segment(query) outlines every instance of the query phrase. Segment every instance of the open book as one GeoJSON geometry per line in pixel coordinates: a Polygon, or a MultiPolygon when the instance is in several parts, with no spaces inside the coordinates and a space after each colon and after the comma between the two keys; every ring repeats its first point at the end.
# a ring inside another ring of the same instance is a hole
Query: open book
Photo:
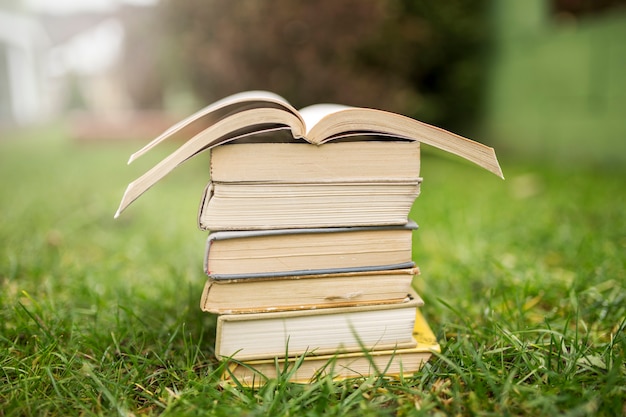
{"type": "Polygon", "coordinates": [[[298,111],[283,98],[272,93],[261,91],[251,91],[230,96],[206,107],[173,126],[130,157],[129,163],[172,136],[203,125],[207,127],[190,138],[177,149],[147,172],[128,185],[115,217],[119,216],[125,208],[176,167],[200,152],[225,143],[248,140],[267,141],[274,137],[273,133],[287,130],[294,142],[310,143],[316,145],[362,135],[383,140],[412,140],[436,147],[464,158],[502,177],[502,172],[493,149],[444,130],[401,115],[380,110],[350,107],[332,104],[320,104],[307,107],[298,111]]]}

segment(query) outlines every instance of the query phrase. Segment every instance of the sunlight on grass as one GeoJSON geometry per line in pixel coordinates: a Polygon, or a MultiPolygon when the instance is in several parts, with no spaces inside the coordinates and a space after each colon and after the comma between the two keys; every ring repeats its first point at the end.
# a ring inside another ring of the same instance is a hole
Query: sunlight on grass
{"type": "Polygon", "coordinates": [[[200,194],[208,178],[206,158],[182,167],[140,199],[115,222],[112,218],[126,184],[164,154],[152,156],[127,168],[127,157],[139,144],[74,144],[63,139],[62,131],[52,129],[30,138],[0,142],[1,251],[0,280],[0,415],[201,415],[447,415],[556,415],[619,415],[626,412],[626,219],[623,186],[624,168],[556,169],[501,157],[506,182],[475,168],[425,152],[423,162],[424,187],[411,215],[421,225],[414,238],[414,258],[423,273],[414,283],[427,303],[423,309],[443,348],[415,377],[394,381],[374,377],[337,382],[322,377],[305,386],[287,383],[285,375],[256,390],[221,384],[220,369],[213,356],[215,318],[200,312],[198,304],[204,281],[202,262],[205,234],[196,229],[195,217],[200,194]]]}

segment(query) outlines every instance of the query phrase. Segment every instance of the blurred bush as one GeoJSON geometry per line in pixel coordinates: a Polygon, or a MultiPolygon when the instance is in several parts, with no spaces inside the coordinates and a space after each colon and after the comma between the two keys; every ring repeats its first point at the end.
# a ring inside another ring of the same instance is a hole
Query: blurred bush
{"type": "Polygon", "coordinates": [[[380,108],[405,114],[433,124],[459,131],[470,129],[481,116],[487,74],[486,63],[490,32],[488,25],[488,0],[450,0],[443,2],[393,1],[375,0],[364,2],[359,0],[300,2],[285,0],[264,1],[192,0],[181,1],[165,0],[162,5],[163,18],[168,36],[162,38],[165,44],[168,85],[190,90],[205,104],[232,93],[250,89],[267,89],[282,95],[297,107],[319,102],[332,102],[380,108]]]}

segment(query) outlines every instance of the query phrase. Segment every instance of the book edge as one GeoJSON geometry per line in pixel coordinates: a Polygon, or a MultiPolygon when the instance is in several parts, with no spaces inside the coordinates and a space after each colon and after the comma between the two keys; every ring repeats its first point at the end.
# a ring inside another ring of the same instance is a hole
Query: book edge
{"type": "Polygon", "coordinates": [[[424,302],[414,289],[411,289],[406,298],[405,302],[391,304],[337,308],[315,309],[292,311],[269,312],[245,314],[223,314],[217,317],[217,326],[221,327],[225,321],[243,321],[266,320],[287,319],[293,317],[312,316],[333,315],[353,313],[368,311],[386,310],[410,308],[417,308],[423,306],[424,302]]]}
{"type": "Polygon", "coordinates": [[[326,275],[375,271],[382,271],[396,269],[401,270],[415,267],[415,262],[409,261],[407,262],[394,264],[357,267],[333,268],[314,269],[271,272],[248,273],[226,274],[213,274],[208,271],[208,265],[205,261],[204,271],[209,277],[217,281],[246,280],[244,279],[266,278],[297,277],[321,275],[326,275]]]}

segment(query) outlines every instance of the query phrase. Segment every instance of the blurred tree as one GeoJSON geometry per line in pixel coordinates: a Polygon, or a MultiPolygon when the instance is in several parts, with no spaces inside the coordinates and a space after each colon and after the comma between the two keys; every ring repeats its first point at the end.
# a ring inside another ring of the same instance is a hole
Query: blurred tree
{"type": "Polygon", "coordinates": [[[568,15],[577,17],[601,14],[610,11],[626,7],[626,0],[550,0],[550,4],[552,13],[558,16],[568,15]]]}
{"type": "Polygon", "coordinates": [[[209,102],[235,92],[250,89],[268,89],[284,96],[297,107],[319,102],[338,102],[353,105],[374,107],[402,113],[448,128],[468,128],[480,115],[485,77],[485,53],[488,43],[487,0],[450,0],[443,2],[394,1],[324,0],[310,2],[241,0],[236,2],[225,0],[164,0],[163,11],[170,38],[170,75],[188,81],[195,94],[204,101],[209,102]]]}

